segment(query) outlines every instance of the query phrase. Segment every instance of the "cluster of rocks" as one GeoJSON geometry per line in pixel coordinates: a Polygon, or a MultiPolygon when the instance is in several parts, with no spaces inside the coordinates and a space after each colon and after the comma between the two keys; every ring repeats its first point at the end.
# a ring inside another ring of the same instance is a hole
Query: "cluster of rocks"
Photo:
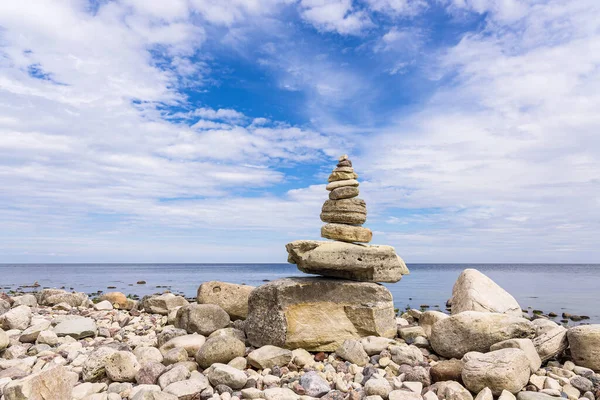
{"type": "MultiPolygon", "coordinates": [[[[284,341],[285,346],[253,345],[248,334],[255,329],[247,317],[253,313],[252,299],[258,288],[219,282],[206,282],[199,287],[196,303],[170,293],[145,297],[139,303],[117,292],[105,294],[93,302],[85,294],[46,289],[34,294],[11,296],[0,294],[0,400],[208,400],[237,400],[241,399],[298,400],[491,400],[495,397],[505,400],[600,399],[600,325],[582,325],[568,329],[544,318],[530,320],[522,317],[516,300],[477,270],[464,270],[454,288],[451,315],[436,311],[410,310],[394,319],[394,333],[386,336],[374,335],[346,338],[332,351],[308,351],[292,341],[284,341]]],[[[320,348],[330,339],[327,315],[320,313],[311,324],[324,326],[323,336],[315,336],[310,343],[320,348]]],[[[316,287],[349,298],[360,281],[316,287]]],[[[316,304],[306,310],[297,302],[284,306],[289,315],[318,312],[316,304]]],[[[361,312],[353,321],[358,328],[369,325],[373,314],[361,312]]],[[[281,291],[283,304],[302,288],[293,285],[281,291]]],[[[366,304],[386,294],[374,290],[366,304]]],[[[280,318],[280,310],[274,309],[267,318],[280,318]]],[[[291,327],[297,339],[301,334],[299,328],[291,327]]],[[[291,326],[299,320],[288,320],[291,326]]]]}
{"type": "Polygon", "coordinates": [[[409,271],[392,246],[365,245],[359,242],[370,242],[372,235],[370,230],[361,226],[366,220],[367,211],[365,202],[358,198],[358,179],[347,156],[342,156],[329,178],[329,198],[322,207],[321,219],[326,222],[321,231],[322,236],[335,241],[298,240],[287,244],[288,261],[297,265],[300,271],[321,276],[310,278],[289,278],[272,281],[253,290],[249,298],[249,312],[246,325],[246,333],[251,344],[255,346],[272,345],[288,348],[301,348],[311,351],[335,351],[348,339],[357,339],[371,335],[393,339],[397,331],[393,299],[389,290],[376,282],[397,282],[409,271]]]}

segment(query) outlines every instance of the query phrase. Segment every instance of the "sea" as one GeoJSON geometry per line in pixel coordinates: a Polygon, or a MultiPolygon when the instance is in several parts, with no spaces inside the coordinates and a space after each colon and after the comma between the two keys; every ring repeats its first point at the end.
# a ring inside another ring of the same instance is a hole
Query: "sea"
{"type": "MultiPolygon", "coordinates": [[[[558,314],[557,322],[563,313],[590,317],[585,323],[600,323],[600,264],[408,264],[411,273],[398,282],[384,285],[392,292],[396,308],[402,309],[406,307],[445,311],[446,301],[451,297],[452,286],[464,268],[475,268],[487,275],[516,298],[523,309],[532,313],[535,309],[547,314],[551,312],[558,314]]],[[[269,281],[285,277],[306,276],[291,264],[0,264],[0,291],[20,290],[33,291],[46,287],[61,288],[94,294],[100,291],[117,291],[138,296],[169,291],[191,298],[195,297],[198,287],[202,282],[215,280],[257,286],[269,281]],[[36,288],[26,287],[36,283],[40,286],[36,288]]]]}

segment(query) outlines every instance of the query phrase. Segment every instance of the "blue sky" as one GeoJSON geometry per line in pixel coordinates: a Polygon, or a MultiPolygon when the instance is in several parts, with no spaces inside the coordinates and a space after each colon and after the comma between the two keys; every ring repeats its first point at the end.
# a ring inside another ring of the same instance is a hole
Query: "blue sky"
{"type": "Polygon", "coordinates": [[[285,243],[297,239],[319,239],[321,205],[327,198],[325,182],[339,155],[349,153],[360,176],[361,197],[367,201],[369,216],[366,225],[374,231],[374,243],[392,245],[407,262],[599,262],[600,219],[600,4],[595,0],[191,0],[122,0],[116,1],[60,0],[41,2],[0,2],[0,262],[286,262],[285,243]]]}

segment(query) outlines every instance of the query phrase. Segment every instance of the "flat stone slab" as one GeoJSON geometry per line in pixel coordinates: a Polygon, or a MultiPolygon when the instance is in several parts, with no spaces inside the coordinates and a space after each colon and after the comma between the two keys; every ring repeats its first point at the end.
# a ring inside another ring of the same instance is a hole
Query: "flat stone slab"
{"type": "Polygon", "coordinates": [[[76,339],[81,339],[87,337],[94,337],[97,331],[97,327],[93,319],[89,318],[75,318],[77,319],[67,320],[60,323],[54,327],[54,331],[57,336],[61,337],[66,336],[70,336],[76,339]]]}
{"type": "Polygon", "coordinates": [[[249,300],[249,313],[246,322],[246,332],[249,342],[256,347],[271,345],[291,349],[302,348],[309,351],[334,351],[347,339],[355,339],[367,336],[380,336],[392,338],[396,332],[395,314],[392,296],[388,289],[375,283],[357,282],[326,278],[286,278],[273,281],[258,287],[251,294],[249,300]]]}
{"type": "Polygon", "coordinates": [[[404,262],[396,253],[393,247],[381,245],[363,245],[340,242],[299,240],[286,244],[289,262],[297,265],[299,270],[306,273],[366,282],[397,282],[405,275],[410,273],[404,262]]]}
{"type": "Polygon", "coordinates": [[[321,227],[321,236],[324,238],[351,243],[355,242],[362,243],[369,243],[372,239],[372,232],[370,229],[358,226],[335,223],[328,223],[321,227]]]}

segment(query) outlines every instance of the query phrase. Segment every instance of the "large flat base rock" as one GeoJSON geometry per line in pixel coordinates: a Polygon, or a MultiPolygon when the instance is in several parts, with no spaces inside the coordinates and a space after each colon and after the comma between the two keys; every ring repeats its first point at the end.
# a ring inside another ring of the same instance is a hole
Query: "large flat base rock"
{"type": "Polygon", "coordinates": [[[311,241],[300,240],[289,243],[285,246],[289,254],[288,261],[297,265],[300,271],[307,273],[367,282],[397,282],[405,275],[410,273],[404,262],[396,253],[392,246],[362,245],[341,242],[311,241]]]}
{"type": "Polygon", "coordinates": [[[256,347],[271,345],[292,349],[301,348],[310,351],[334,351],[347,339],[354,339],[371,335],[393,338],[396,332],[395,316],[392,295],[385,287],[374,283],[363,283],[327,278],[286,278],[270,282],[255,289],[251,294],[249,300],[249,313],[246,322],[246,333],[251,344],[256,347]]]}

